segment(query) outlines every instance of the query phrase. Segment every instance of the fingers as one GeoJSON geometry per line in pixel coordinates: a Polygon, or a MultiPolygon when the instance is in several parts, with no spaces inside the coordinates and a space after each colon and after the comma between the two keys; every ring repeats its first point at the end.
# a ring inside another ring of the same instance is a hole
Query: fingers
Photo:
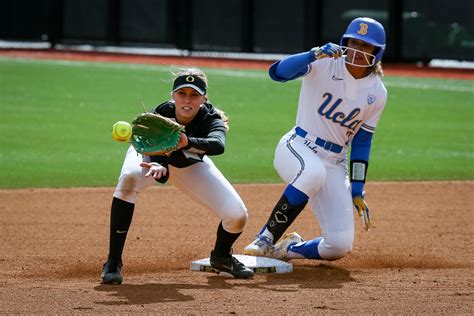
{"type": "Polygon", "coordinates": [[[331,57],[336,59],[342,56],[342,50],[340,46],[333,43],[328,43],[323,46],[317,50],[316,57],[318,59],[329,57],[331,57]]]}
{"type": "Polygon", "coordinates": [[[367,231],[371,230],[370,229],[371,222],[370,219],[370,215],[368,207],[365,204],[365,208],[360,212],[360,217],[364,225],[364,229],[367,231]]]}
{"type": "Polygon", "coordinates": [[[358,214],[362,221],[364,225],[364,230],[369,231],[370,230],[371,222],[369,209],[366,203],[362,197],[358,196],[353,199],[353,203],[358,213],[358,214]]]}
{"type": "Polygon", "coordinates": [[[364,220],[365,230],[368,231],[370,230],[371,223],[370,214],[368,207],[366,207],[364,216],[364,220]]]}
{"type": "Polygon", "coordinates": [[[152,166],[151,163],[146,162],[142,162],[141,161],[140,166],[146,168],[150,168],[152,166]]]}
{"type": "Polygon", "coordinates": [[[371,230],[370,229],[370,218],[369,216],[368,209],[362,211],[360,211],[359,214],[361,220],[364,225],[364,229],[367,231],[371,230]]]}
{"type": "Polygon", "coordinates": [[[160,167],[162,168],[156,170],[152,175],[153,178],[156,179],[160,179],[162,177],[166,176],[166,169],[164,167],[160,167]]]}
{"type": "Polygon", "coordinates": [[[167,172],[167,169],[159,164],[155,162],[150,163],[144,162],[140,163],[141,167],[149,169],[149,171],[145,174],[145,178],[151,176],[155,179],[159,179],[162,177],[166,176],[167,172]]]}

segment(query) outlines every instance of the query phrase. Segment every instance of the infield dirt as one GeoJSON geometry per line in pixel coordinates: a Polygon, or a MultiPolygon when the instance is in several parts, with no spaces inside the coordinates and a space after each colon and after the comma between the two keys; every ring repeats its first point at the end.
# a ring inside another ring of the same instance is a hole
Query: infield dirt
{"type": "MultiPolygon", "coordinates": [[[[0,190],[0,223],[2,246],[0,250],[0,313],[56,314],[89,313],[244,314],[342,314],[471,314],[474,310],[474,252],[473,245],[474,181],[457,182],[367,183],[368,202],[373,214],[374,227],[368,234],[356,218],[356,237],[353,252],[342,260],[331,262],[294,260],[294,272],[289,274],[259,275],[252,280],[237,280],[212,274],[189,271],[190,261],[208,257],[214,242],[218,219],[210,212],[171,186],[151,187],[140,194],[124,255],[124,285],[108,286],[99,283],[102,264],[107,256],[109,211],[113,188],[0,190]]],[[[239,254],[265,221],[273,205],[283,190],[283,185],[235,185],[249,209],[249,224],[235,246],[234,252],[239,254]]],[[[306,239],[316,236],[320,230],[311,212],[307,207],[288,231],[297,231],[306,239]]]]}

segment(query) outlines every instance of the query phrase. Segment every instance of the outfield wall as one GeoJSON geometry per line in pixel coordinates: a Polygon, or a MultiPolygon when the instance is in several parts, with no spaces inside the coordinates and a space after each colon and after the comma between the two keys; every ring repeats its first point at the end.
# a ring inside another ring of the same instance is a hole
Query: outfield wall
{"type": "Polygon", "coordinates": [[[299,52],[329,41],[337,42],[351,19],[360,16],[370,16],[382,22],[387,30],[387,46],[385,62],[408,62],[419,61],[426,64],[433,59],[448,59],[474,61],[474,1],[456,0],[370,0],[356,2],[349,0],[330,1],[326,0],[295,0],[290,2],[286,0],[223,0],[87,0],[77,1],[55,0],[3,0],[0,5],[0,41],[31,41],[46,44],[50,47],[79,45],[158,48],[185,51],[235,52],[265,54],[269,53],[284,54],[299,52]]]}

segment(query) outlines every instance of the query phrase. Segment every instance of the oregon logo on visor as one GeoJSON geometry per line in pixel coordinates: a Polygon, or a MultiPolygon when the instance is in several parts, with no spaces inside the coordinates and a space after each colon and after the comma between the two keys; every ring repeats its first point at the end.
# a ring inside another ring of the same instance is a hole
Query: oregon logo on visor
{"type": "Polygon", "coordinates": [[[188,87],[192,88],[198,91],[203,96],[206,92],[207,86],[205,82],[200,78],[196,76],[192,75],[184,75],[176,78],[173,85],[173,91],[177,91],[179,89],[184,87],[188,87]]]}

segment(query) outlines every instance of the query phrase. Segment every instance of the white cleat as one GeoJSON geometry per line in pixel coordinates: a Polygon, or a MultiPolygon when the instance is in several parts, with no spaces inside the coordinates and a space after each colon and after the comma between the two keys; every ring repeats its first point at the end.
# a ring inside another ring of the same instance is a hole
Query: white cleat
{"type": "Polygon", "coordinates": [[[271,249],[273,245],[273,243],[271,239],[267,237],[263,236],[259,234],[260,235],[257,235],[254,241],[245,247],[243,252],[245,255],[256,256],[261,256],[266,257],[268,253],[271,249]]]}
{"type": "Polygon", "coordinates": [[[277,259],[285,261],[288,261],[292,259],[288,254],[288,248],[293,245],[304,242],[304,240],[298,233],[294,232],[292,233],[286,234],[283,239],[273,246],[270,250],[267,256],[277,259]]]}

